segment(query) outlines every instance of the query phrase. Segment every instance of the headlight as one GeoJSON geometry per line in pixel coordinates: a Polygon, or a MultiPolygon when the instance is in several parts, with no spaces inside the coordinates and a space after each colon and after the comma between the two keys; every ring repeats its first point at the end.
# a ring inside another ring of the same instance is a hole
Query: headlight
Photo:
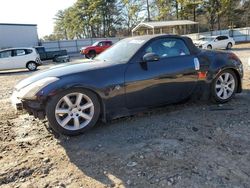
{"type": "Polygon", "coordinates": [[[31,99],[31,100],[36,98],[36,94],[43,88],[52,83],[58,80],[59,80],[59,78],[53,77],[48,77],[43,79],[42,79],[31,84],[23,88],[18,91],[17,98],[22,99],[31,99]]]}

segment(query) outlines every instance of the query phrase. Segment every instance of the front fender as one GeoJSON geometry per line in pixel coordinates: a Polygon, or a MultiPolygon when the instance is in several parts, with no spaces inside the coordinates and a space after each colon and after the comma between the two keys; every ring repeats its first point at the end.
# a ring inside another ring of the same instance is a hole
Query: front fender
{"type": "Polygon", "coordinates": [[[116,71],[114,75],[109,76],[105,74],[101,74],[99,71],[97,75],[95,72],[82,74],[75,75],[70,75],[66,76],[55,82],[45,87],[37,93],[37,99],[42,103],[46,105],[50,98],[65,90],[72,88],[80,88],[87,89],[95,93],[99,98],[103,108],[104,115],[106,118],[106,114],[113,113],[117,111],[125,106],[125,93],[124,76],[119,72],[123,70],[123,68],[119,68],[120,71],[116,71]]]}
{"type": "Polygon", "coordinates": [[[99,95],[102,99],[104,95],[101,89],[94,86],[90,84],[78,81],[73,81],[70,79],[62,79],[49,85],[40,90],[37,94],[37,98],[41,101],[47,101],[48,99],[48,98],[52,97],[65,90],[72,88],[84,88],[92,91],[99,95]]]}
{"type": "Polygon", "coordinates": [[[88,54],[90,50],[89,49],[85,49],[84,52],[84,54],[88,54]]]}

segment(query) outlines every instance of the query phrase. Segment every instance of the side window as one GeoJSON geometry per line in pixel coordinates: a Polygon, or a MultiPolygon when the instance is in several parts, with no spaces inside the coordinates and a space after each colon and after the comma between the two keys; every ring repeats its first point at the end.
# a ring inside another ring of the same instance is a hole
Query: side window
{"type": "Polygon", "coordinates": [[[26,54],[25,50],[23,49],[16,49],[18,50],[14,50],[14,56],[22,56],[26,54]]]}
{"type": "Polygon", "coordinates": [[[221,40],[227,40],[229,38],[226,36],[221,36],[221,40]]]}
{"type": "Polygon", "coordinates": [[[30,54],[34,51],[30,49],[26,49],[25,52],[25,54],[30,54]]]}
{"type": "Polygon", "coordinates": [[[218,42],[219,41],[228,39],[228,37],[224,36],[220,36],[218,37],[217,38],[218,42]]]}
{"type": "Polygon", "coordinates": [[[112,44],[111,40],[110,42],[109,40],[108,43],[107,41],[105,45],[107,46],[111,46],[112,44]]]}
{"type": "Polygon", "coordinates": [[[0,52],[0,58],[8,58],[12,56],[12,54],[11,50],[6,51],[0,52]]]}
{"type": "Polygon", "coordinates": [[[161,39],[154,41],[145,49],[145,53],[154,53],[158,55],[162,58],[167,57],[173,57],[186,55],[190,55],[189,49],[188,49],[183,40],[179,39],[174,39],[168,38],[166,39],[161,39]]]}
{"type": "Polygon", "coordinates": [[[104,42],[99,42],[98,46],[104,46],[104,42]]]}

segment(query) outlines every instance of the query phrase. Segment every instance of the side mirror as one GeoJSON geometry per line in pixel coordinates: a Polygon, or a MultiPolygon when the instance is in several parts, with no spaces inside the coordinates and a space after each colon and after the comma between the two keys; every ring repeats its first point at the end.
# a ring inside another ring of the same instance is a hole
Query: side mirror
{"type": "Polygon", "coordinates": [[[158,61],[160,59],[159,55],[158,55],[154,53],[146,53],[143,57],[143,62],[158,61]]]}

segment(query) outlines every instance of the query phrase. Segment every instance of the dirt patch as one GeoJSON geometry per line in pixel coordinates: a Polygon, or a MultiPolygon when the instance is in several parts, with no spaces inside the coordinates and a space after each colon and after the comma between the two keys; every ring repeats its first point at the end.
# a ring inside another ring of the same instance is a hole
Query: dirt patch
{"type": "Polygon", "coordinates": [[[0,75],[0,143],[0,187],[127,187],[238,187],[249,187],[250,181],[250,76],[247,61],[250,56],[250,44],[236,45],[233,51],[240,57],[245,66],[244,89],[243,93],[238,95],[230,103],[218,106],[199,102],[190,102],[178,105],[173,105],[158,109],[136,116],[119,119],[105,125],[100,124],[86,134],[76,137],[54,136],[47,128],[47,123],[36,120],[25,114],[16,115],[10,106],[9,99],[14,85],[21,79],[30,76],[28,72],[9,73],[0,75]]]}

